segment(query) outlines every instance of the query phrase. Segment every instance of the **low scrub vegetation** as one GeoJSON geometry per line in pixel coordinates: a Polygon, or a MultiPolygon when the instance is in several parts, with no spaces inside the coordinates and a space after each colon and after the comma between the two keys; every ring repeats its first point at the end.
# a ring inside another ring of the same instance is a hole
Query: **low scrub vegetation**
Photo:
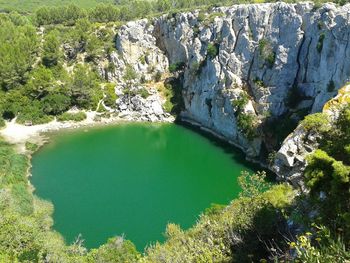
{"type": "Polygon", "coordinates": [[[164,110],[169,113],[176,114],[180,113],[184,106],[183,103],[182,91],[182,87],[180,81],[177,79],[172,79],[165,84],[164,87],[158,89],[158,90],[162,95],[165,99],[165,101],[163,105],[164,110]]]}
{"type": "Polygon", "coordinates": [[[235,115],[237,123],[238,126],[240,130],[248,140],[253,140],[257,135],[257,128],[258,124],[256,115],[252,113],[244,111],[246,106],[249,101],[249,96],[245,93],[241,93],[240,97],[235,100],[232,101],[232,104],[235,109],[235,115]]]}
{"type": "MultiPolygon", "coordinates": [[[[248,174],[244,172],[239,180],[242,190],[240,197],[224,207],[219,205],[213,207],[200,216],[196,225],[186,231],[171,222],[165,230],[166,240],[163,244],[157,243],[147,248],[142,256],[131,242],[119,237],[112,238],[99,248],[88,251],[79,238],[72,244],[66,244],[61,236],[52,229],[53,205],[36,197],[28,183],[29,156],[16,153],[13,146],[0,139],[0,262],[210,262],[293,262],[345,262],[350,260],[349,250],[350,234],[350,184],[350,107],[345,106],[334,121],[319,113],[306,117],[302,124],[306,131],[315,134],[320,147],[307,157],[308,162],[303,177],[309,193],[296,196],[294,190],[287,184],[268,185],[265,180],[265,173],[248,174]],[[298,233],[292,232],[289,223],[304,231],[298,233]],[[310,212],[315,212],[313,218],[310,212]]],[[[0,127],[4,125],[4,121],[17,117],[17,122],[25,124],[38,124],[52,121],[56,116],[59,121],[80,121],[86,118],[85,112],[71,113],[66,111],[73,107],[83,110],[94,110],[102,99],[106,106],[113,107],[116,99],[113,85],[105,85],[97,73],[96,65],[100,57],[106,58],[113,49],[115,30],[123,21],[170,12],[175,13],[180,10],[217,5],[232,5],[232,1],[201,0],[197,1],[176,0],[148,1],[118,1],[119,5],[95,5],[95,0],[83,2],[76,1],[77,6],[59,6],[38,8],[28,0],[20,8],[17,1],[8,1],[1,7],[37,10],[29,16],[21,16],[14,12],[0,13],[0,127]],[[38,32],[38,25],[45,26],[44,33],[38,32]],[[80,7],[94,7],[86,10],[80,7]]],[[[250,140],[256,137],[256,116],[243,111],[249,100],[247,94],[243,94],[233,102],[237,123],[243,134],[250,140]]],[[[172,79],[161,91],[166,101],[164,107],[168,112],[177,113],[183,108],[182,88],[178,80],[172,79]]],[[[259,44],[259,54],[265,66],[273,68],[276,57],[271,43],[262,40],[259,44]]],[[[285,102],[295,108],[302,95],[294,85],[285,102]]],[[[124,79],[129,85],[140,77],[128,65],[124,79]]],[[[214,43],[207,48],[208,57],[213,58],[218,55],[218,48],[214,43]]],[[[182,71],[184,64],[178,63],[169,66],[169,72],[182,71]]],[[[321,32],[316,49],[322,52],[325,35],[321,32]]],[[[195,74],[199,74],[205,62],[190,66],[195,74]]],[[[287,121],[274,123],[277,128],[291,127],[287,121]]],[[[197,19],[204,21],[208,19],[213,20],[218,14],[207,17],[203,13],[197,19]]],[[[37,146],[27,142],[26,147],[29,153],[35,151],[37,146]]],[[[148,90],[140,90],[139,94],[145,98],[149,95],[148,90]]],[[[327,90],[332,91],[334,86],[330,84],[327,90]]],[[[266,1],[244,1],[245,3],[266,1]]],[[[343,0],[333,2],[344,4],[343,0]]]]}
{"type": "Polygon", "coordinates": [[[260,57],[264,60],[265,64],[270,68],[272,68],[275,62],[276,56],[276,54],[272,47],[271,43],[264,39],[261,39],[259,43],[259,53],[260,57]]]}
{"type": "Polygon", "coordinates": [[[85,120],[87,116],[86,117],[86,113],[82,112],[73,113],[69,112],[66,112],[61,115],[60,114],[57,118],[58,121],[72,121],[79,122],[85,120]]]}

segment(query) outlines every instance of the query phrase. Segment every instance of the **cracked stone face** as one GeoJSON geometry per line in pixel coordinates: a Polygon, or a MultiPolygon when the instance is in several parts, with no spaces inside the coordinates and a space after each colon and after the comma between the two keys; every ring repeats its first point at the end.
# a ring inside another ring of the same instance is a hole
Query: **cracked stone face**
{"type": "MultiPolygon", "coordinates": [[[[169,65],[179,62],[185,63],[183,75],[183,93],[185,109],[181,116],[202,125],[240,147],[251,157],[259,156],[264,138],[263,134],[250,141],[245,138],[237,124],[236,111],[232,105],[232,101],[237,100],[242,92],[249,94],[249,101],[242,111],[255,115],[260,122],[267,115],[278,118],[287,112],[307,111],[312,112],[321,111],[325,103],[336,95],[338,89],[346,83],[350,76],[350,53],[349,45],[350,37],[350,4],[338,7],[333,4],[326,4],[314,11],[312,3],[287,4],[280,2],[267,4],[237,5],[225,8],[215,8],[207,14],[204,21],[198,21],[198,11],[177,14],[173,17],[165,15],[150,21],[145,19],[128,23],[119,30],[116,44],[118,51],[111,55],[111,61],[115,66],[114,72],[107,72],[109,79],[117,82],[120,87],[126,84],[123,79],[126,65],[130,65],[137,73],[139,77],[151,78],[155,72],[167,73],[169,65]],[[298,93],[292,107],[287,103],[293,93],[298,93]],[[211,46],[215,47],[217,52],[213,55],[207,54],[211,46]]],[[[290,167],[303,161],[303,153],[298,153],[301,132],[296,131],[294,140],[287,139],[280,151],[286,165],[290,167]],[[293,159],[296,154],[299,160],[293,159]]],[[[159,105],[150,107],[155,115],[161,114],[159,105]]]]}

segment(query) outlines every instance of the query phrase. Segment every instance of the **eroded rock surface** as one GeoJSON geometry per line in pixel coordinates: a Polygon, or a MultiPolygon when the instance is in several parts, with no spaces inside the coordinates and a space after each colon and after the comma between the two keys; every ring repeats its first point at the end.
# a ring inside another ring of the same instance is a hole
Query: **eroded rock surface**
{"type": "MultiPolygon", "coordinates": [[[[286,139],[283,145],[271,145],[263,129],[257,128],[268,119],[278,119],[284,116],[298,121],[307,113],[321,111],[325,103],[336,94],[338,89],[346,83],[350,75],[350,51],[349,47],[350,29],[350,4],[339,7],[333,4],[326,4],[315,11],[313,3],[288,4],[280,2],[268,4],[237,5],[223,8],[215,8],[208,13],[196,11],[162,16],[151,21],[146,19],[129,23],[122,27],[117,36],[116,46],[118,51],[111,54],[110,61],[115,69],[105,72],[107,78],[118,83],[117,89],[125,88],[125,72],[129,66],[138,74],[133,84],[155,80],[157,76],[167,74],[169,65],[178,65],[177,75],[181,78],[183,89],[184,107],[181,118],[195,122],[221,136],[242,148],[249,157],[258,157],[268,150],[281,146],[278,156],[285,166],[295,167],[297,162],[304,162],[305,154],[313,149],[298,149],[303,131],[298,129],[286,139]],[[254,116],[252,126],[258,131],[254,138],[249,138],[238,122],[239,114],[254,116]],[[243,98],[245,93],[249,99],[239,110],[234,102],[243,98]]],[[[131,102],[126,110],[134,110],[136,104],[131,102]]]]}

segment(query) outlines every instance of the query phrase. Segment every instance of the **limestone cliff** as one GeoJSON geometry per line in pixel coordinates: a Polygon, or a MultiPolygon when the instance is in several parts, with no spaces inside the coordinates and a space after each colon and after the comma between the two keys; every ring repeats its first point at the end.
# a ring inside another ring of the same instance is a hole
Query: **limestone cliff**
{"type": "MultiPolygon", "coordinates": [[[[337,90],[346,83],[350,75],[350,51],[349,47],[350,35],[350,4],[339,7],[333,4],[326,4],[316,10],[312,3],[287,4],[280,2],[267,4],[235,5],[231,7],[215,8],[206,12],[198,11],[166,15],[150,20],[131,22],[121,27],[116,40],[117,51],[111,55],[110,62],[114,64],[114,69],[105,72],[109,79],[118,81],[119,85],[125,85],[123,78],[127,66],[131,66],[137,73],[136,83],[146,82],[158,75],[167,76],[169,65],[172,65],[176,76],[180,79],[183,87],[184,109],[179,118],[197,123],[242,148],[249,157],[258,157],[280,147],[264,128],[269,125],[279,125],[275,120],[282,118],[296,122],[308,113],[320,111],[326,102],[337,94],[337,90]],[[249,125],[257,132],[253,136],[247,136],[249,125]]],[[[285,128],[281,127],[272,127],[276,130],[285,128]]],[[[299,158],[303,161],[304,156],[300,154],[299,158]]]]}
{"type": "MultiPolygon", "coordinates": [[[[303,189],[304,188],[303,181],[301,180],[303,172],[306,166],[305,157],[313,151],[318,146],[317,139],[319,135],[316,133],[304,131],[305,130],[301,123],[284,141],[282,146],[276,155],[273,165],[271,167],[281,180],[289,180],[294,186],[299,186],[303,189]]],[[[330,121],[334,120],[338,116],[339,110],[344,105],[350,103],[350,85],[348,84],[340,89],[336,97],[328,101],[324,106],[322,112],[329,116],[330,121]]]]}

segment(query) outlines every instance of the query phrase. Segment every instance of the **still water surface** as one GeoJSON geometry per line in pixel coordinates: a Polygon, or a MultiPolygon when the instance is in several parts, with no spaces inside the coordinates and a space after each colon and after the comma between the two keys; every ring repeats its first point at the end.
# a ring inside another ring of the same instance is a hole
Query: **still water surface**
{"type": "Polygon", "coordinates": [[[69,244],[81,233],[87,247],[93,248],[105,243],[108,238],[118,235],[122,235],[134,242],[138,249],[142,250],[147,244],[164,240],[163,234],[167,223],[176,223],[187,229],[195,223],[200,213],[213,203],[226,204],[238,195],[239,190],[237,179],[241,170],[252,170],[238,151],[218,146],[217,142],[181,126],[173,124],[120,124],[116,126],[64,132],[51,136],[50,143],[41,148],[32,158],[32,183],[36,189],[36,195],[53,202],[55,208],[54,217],[54,229],[60,232],[69,244]]]}

